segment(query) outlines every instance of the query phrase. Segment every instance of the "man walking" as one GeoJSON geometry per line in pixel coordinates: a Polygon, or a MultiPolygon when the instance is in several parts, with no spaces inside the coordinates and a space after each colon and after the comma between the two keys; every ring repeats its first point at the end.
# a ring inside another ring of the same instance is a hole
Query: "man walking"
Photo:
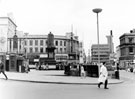
{"type": "Polygon", "coordinates": [[[104,83],[104,89],[108,89],[110,88],[107,88],[108,80],[108,72],[106,66],[105,68],[105,63],[104,61],[101,65],[100,74],[98,81],[99,81],[98,87],[100,88],[100,85],[104,83]]]}
{"type": "Polygon", "coordinates": [[[8,79],[6,74],[5,74],[4,67],[4,63],[3,65],[1,58],[0,61],[0,73],[3,73],[4,77],[5,75],[6,80],[8,79]]]}

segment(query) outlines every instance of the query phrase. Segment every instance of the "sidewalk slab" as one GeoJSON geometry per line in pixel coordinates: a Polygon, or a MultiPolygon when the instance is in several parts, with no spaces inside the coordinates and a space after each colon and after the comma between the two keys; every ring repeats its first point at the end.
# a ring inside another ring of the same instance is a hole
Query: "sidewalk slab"
{"type": "MultiPolygon", "coordinates": [[[[28,82],[39,83],[48,83],[63,84],[73,84],[88,85],[97,85],[98,83],[98,78],[90,77],[83,78],[75,76],[66,76],[64,75],[64,71],[54,71],[56,70],[50,71],[51,70],[47,71],[38,71],[34,70],[28,73],[22,73],[10,72],[6,72],[7,76],[8,76],[9,80],[18,81],[28,82]]],[[[123,82],[123,80],[111,79],[109,79],[108,82],[110,84],[118,84],[123,82]]],[[[2,77],[1,75],[0,79],[2,77]]]]}

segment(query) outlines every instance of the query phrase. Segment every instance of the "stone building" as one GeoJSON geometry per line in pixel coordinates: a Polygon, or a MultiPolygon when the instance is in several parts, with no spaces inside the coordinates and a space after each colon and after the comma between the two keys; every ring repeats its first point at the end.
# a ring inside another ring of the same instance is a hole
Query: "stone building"
{"type": "MultiPolygon", "coordinates": [[[[22,36],[18,36],[18,48],[17,53],[20,54],[21,54],[30,59],[30,63],[33,63],[34,61],[34,59],[39,59],[41,57],[47,57],[46,54],[47,56],[46,50],[47,44],[46,40],[47,42],[47,35],[31,35],[27,33],[23,33],[25,34],[22,36]]],[[[79,59],[79,43],[78,36],[74,36],[74,34],[72,33],[66,33],[66,35],[65,36],[61,35],[54,35],[54,46],[56,47],[55,52],[55,58],[57,62],[76,62],[76,59],[78,63],[79,59]]],[[[14,38],[8,38],[9,50],[7,51],[12,52],[13,46],[13,41],[12,39],[14,38]]]]}
{"type": "Polygon", "coordinates": [[[128,66],[131,62],[132,64],[134,60],[135,55],[134,57],[135,53],[135,31],[131,31],[130,33],[125,33],[119,37],[120,43],[119,48],[120,46],[120,53],[121,51],[119,61],[120,61],[120,65],[124,67],[128,66]]]}

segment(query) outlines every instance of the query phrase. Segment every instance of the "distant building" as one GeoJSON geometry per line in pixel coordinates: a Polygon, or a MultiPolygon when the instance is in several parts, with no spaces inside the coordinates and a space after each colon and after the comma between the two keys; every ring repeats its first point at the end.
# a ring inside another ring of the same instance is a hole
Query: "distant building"
{"type": "Polygon", "coordinates": [[[79,45],[79,53],[80,53],[79,57],[80,55],[79,59],[80,61],[78,62],[82,64],[86,63],[86,55],[85,54],[83,42],[80,42],[79,45]]]}
{"type": "MultiPolygon", "coordinates": [[[[112,30],[109,36],[107,36],[107,44],[99,44],[99,48],[100,62],[108,62],[109,64],[110,60],[110,53],[111,55],[114,51],[114,47],[112,37],[113,37],[112,34],[112,30]]],[[[91,59],[92,63],[98,63],[98,44],[93,44],[91,47],[91,59]]]]}
{"type": "Polygon", "coordinates": [[[126,67],[127,66],[134,61],[134,56],[135,58],[134,54],[135,56],[135,31],[133,30],[131,30],[130,33],[125,33],[119,37],[120,41],[120,46],[119,44],[120,50],[120,56],[119,60],[121,65],[122,66],[126,67]]]}
{"type": "MultiPolygon", "coordinates": [[[[47,42],[47,35],[30,35],[27,33],[22,33],[24,34],[23,37],[21,33],[20,33],[21,35],[19,36],[18,37],[18,51],[17,49],[18,54],[21,54],[30,59],[30,63],[34,63],[34,59],[39,59],[41,57],[47,57],[46,54],[47,56],[46,50],[47,44],[46,40],[47,42]]],[[[59,35],[54,35],[54,44],[56,48],[55,51],[55,58],[57,62],[74,62],[79,61],[79,45],[78,36],[74,36],[74,34],[72,33],[66,33],[66,35],[65,36],[59,35]]],[[[10,52],[14,51],[12,50],[13,48],[13,41],[12,39],[14,38],[8,38],[9,48],[8,52],[9,51],[10,52]]],[[[19,33],[17,34],[19,35],[19,33]]]]}

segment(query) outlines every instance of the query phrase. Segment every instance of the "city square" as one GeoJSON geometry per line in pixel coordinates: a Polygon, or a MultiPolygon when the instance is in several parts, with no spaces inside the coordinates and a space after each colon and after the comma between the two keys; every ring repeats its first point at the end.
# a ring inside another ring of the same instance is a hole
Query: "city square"
{"type": "Polygon", "coordinates": [[[3,99],[74,99],[122,99],[134,99],[135,83],[135,30],[134,15],[132,10],[134,9],[134,0],[122,0],[118,1],[114,0],[107,1],[107,0],[96,1],[90,0],[21,0],[0,0],[0,91],[1,93],[0,98],[3,99]]]}

